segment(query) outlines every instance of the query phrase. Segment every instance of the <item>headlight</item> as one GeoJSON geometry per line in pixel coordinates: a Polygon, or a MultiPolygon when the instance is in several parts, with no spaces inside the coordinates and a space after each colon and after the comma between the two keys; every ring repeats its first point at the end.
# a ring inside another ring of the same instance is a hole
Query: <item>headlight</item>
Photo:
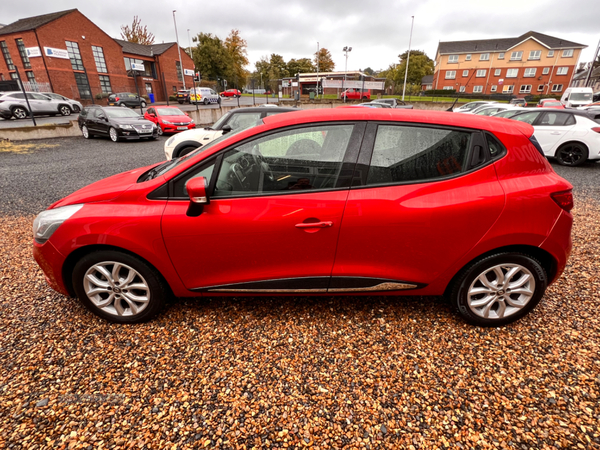
{"type": "Polygon", "coordinates": [[[190,123],[188,124],[194,124],[195,123],[194,120],[190,120],[190,123]]]}
{"type": "Polygon", "coordinates": [[[119,128],[124,129],[133,129],[133,126],[132,125],[128,125],[124,124],[119,126],[121,127],[119,128]]]}
{"type": "Polygon", "coordinates": [[[33,235],[36,242],[42,244],[46,242],[59,227],[62,223],[68,219],[83,207],[83,204],[75,204],[44,211],[39,214],[34,221],[33,226],[33,235]]]}
{"type": "Polygon", "coordinates": [[[166,124],[170,124],[169,125],[173,123],[171,122],[166,120],[162,120],[162,123],[166,124]]]}

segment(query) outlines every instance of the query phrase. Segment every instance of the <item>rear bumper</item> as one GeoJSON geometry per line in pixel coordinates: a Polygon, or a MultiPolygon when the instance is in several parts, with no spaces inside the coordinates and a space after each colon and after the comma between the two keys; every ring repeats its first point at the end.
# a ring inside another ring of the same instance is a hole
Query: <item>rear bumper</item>
{"type": "Polygon", "coordinates": [[[572,248],[572,243],[571,232],[573,221],[573,215],[563,210],[548,236],[540,246],[541,249],[545,250],[555,257],[556,261],[556,270],[553,278],[548,283],[552,283],[560,277],[564,270],[572,248]]]}

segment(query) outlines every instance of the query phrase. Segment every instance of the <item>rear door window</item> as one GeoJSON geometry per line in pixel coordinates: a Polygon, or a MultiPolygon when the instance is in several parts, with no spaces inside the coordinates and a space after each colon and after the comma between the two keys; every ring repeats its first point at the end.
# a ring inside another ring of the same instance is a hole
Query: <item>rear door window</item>
{"type": "Polygon", "coordinates": [[[569,126],[575,124],[575,120],[572,114],[567,113],[563,112],[549,112],[551,111],[543,113],[536,125],[543,126],[569,126]]]}

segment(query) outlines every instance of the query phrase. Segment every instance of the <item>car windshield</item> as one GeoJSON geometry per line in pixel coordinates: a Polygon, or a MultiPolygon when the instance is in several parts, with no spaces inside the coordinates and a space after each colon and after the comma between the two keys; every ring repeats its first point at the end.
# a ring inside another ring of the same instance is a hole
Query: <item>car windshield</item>
{"type": "Polygon", "coordinates": [[[139,114],[132,110],[124,108],[120,108],[116,109],[106,109],[105,111],[108,117],[113,118],[138,118],[142,117],[139,114]]]}
{"type": "Polygon", "coordinates": [[[562,103],[558,101],[547,101],[542,103],[544,104],[542,105],[547,106],[555,106],[562,105],[562,103]]]}
{"type": "Polygon", "coordinates": [[[232,114],[233,113],[229,112],[216,121],[211,127],[207,127],[215,130],[219,130],[228,121],[232,114]]]}
{"type": "Polygon", "coordinates": [[[185,115],[180,109],[176,108],[157,108],[157,114],[161,116],[181,116],[185,115]]]}
{"type": "Polygon", "coordinates": [[[591,101],[592,99],[592,93],[572,93],[570,97],[571,102],[572,101],[591,101]]]}

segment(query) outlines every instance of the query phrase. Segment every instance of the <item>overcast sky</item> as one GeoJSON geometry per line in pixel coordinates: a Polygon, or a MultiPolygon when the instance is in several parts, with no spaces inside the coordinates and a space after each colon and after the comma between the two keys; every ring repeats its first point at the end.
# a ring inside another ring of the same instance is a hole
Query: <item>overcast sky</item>
{"type": "Polygon", "coordinates": [[[589,46],[583,52],[580,62],[591,61],[600,37],[600,0],[305,0],[233,0],[225,1],[155,0],[135,1],[111,0],[92,1],[58,0],[2,0],[0,23],[8,24],[22,18],[73,8],[77,8],[93,22],[113,37],[120,38],[120,26],[131,24],[134,15],[138,15],[142,22],[156,37],[156,43],[176,41],[172,11],[176,10],[180,46],[189,46],[188,31],[192,37],[200,32],[212,33],[224,39],[234,27],[248,43],[249,70],[254,70],[254,63],[262,57],[275,53],[282,55],[286,61],[292,58],[312,57],[317,49],[317,42],[331,52],[337,70],[345,70],[344,46],[353,47],[348,56],[348,70],[371,68],[375,70],[385,69],[391,64],[398,62],[398,55],[408,49],[412,15],[414,20],[411,49],[424,50],[433,60],[439,41],[473,40],[494,38],[517,37],[531,30],[589,46]]]}

